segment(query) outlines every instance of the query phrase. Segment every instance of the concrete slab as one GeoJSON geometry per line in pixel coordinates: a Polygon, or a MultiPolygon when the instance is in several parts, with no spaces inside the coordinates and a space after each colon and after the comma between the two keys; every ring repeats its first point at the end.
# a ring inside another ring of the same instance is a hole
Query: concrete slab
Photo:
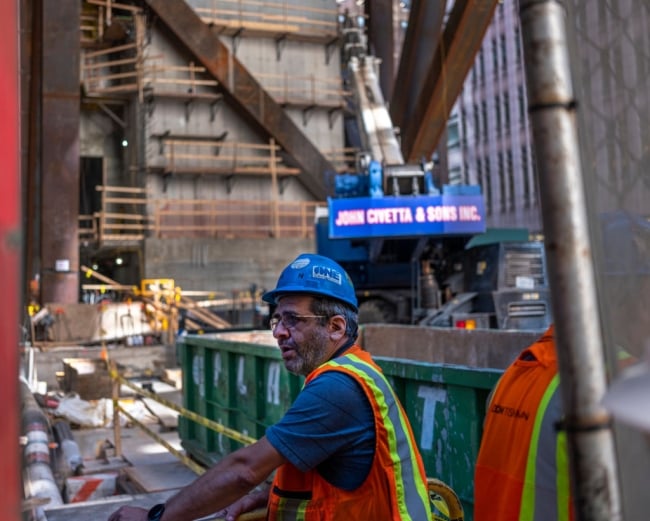
{"type": "MultiPolygon", "coordinates": [[[[145,373],[154,374],[161,372],[166,368],[177,367],[176,352],[176,347],[164,345],[129,347],[108,344],[108,351],[109,357],[120,365],[125,368],[126,376],[132,376],[141,375],[145,373]]],[[[46,383],[48,390],[59,389],[59,384],[57,377],[57,372],[63,372],[63,358],[84,358],[95,359],[101,357],[101,346],[68,346],[52,348],[42,351],[34,349],[34,364],[38,369],[37,379],[46,383]]]]}
{"type": "Polygon", "coordinates": [[[124,480],[128,482],[133,489],[142,493],[163,492],[161,491],[179,489],[189,484],[198,477],[194,472],[179,461],[159,463],[149,465],[141,465],[124,468],[123,473],[124,480]]]}

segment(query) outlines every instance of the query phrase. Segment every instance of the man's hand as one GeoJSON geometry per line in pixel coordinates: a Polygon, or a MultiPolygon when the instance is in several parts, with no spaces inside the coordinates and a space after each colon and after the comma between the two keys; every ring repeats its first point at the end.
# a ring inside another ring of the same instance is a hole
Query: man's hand
{"type": "Polygon", "coordinates": [[[216,513],[217,519],[223,519],[227,521],[235,521],[240,515],[266,506],[268,499],[268,489],[249,493],[222,510],[216,513]]]}
{"type": "Polygon", "coordinates": [[[146,521],[147,519],[148,510],[142,508],[126,506],[122,506],[109,517],[107,521],[146,521]]]}

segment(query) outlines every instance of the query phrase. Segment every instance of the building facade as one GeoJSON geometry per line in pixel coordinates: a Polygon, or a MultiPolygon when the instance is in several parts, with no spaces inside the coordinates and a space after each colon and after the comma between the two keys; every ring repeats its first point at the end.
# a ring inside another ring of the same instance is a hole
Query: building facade
{"type": "Polygon", "coordinates": [[[541,217],[539,205],[538,182],[536,176],[527,107],[525,78],[517,0],[505,0],[497,5],[494,17],[452,112],[448,126],[448,170],[450,183],[472,183],[481,185],[485,200],[488,227],[527,227],[531,233],[541,232],[541,217]]]}

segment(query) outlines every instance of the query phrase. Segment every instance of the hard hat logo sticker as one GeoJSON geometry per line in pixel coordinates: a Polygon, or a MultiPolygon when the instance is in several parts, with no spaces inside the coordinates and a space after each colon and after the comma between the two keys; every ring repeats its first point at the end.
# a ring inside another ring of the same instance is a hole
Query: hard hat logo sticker
{"type": "Polygon", "coordinates": [[[291,264],[291,268],[294,269],[302,269],[310,264],[310,260],[308,259],[297,259],[291,264]]]}
{"type": "Polygon", "coordinates": [[[342,276],[340,272],[323,266],[318,266],[314,265],[312,269],[312,275],[314,279],[322,279],[334,283],[338,285],[342,285],[342,276]]]}

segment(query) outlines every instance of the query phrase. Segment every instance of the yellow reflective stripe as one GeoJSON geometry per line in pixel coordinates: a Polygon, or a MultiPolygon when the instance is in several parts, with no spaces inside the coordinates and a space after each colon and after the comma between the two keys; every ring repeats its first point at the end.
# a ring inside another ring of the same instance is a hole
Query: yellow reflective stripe
{"type": "Polygon", "coordinates": [[[519,521],[533,521],[535,517],[535,500],[536,462],[539,440],[540,430],[548,404],[556,389],[559,384],[559,376],[556,374],[549,384],[540,402],[535,418],[535,422],[531,436],[528,453],[520,509],[519,521]]]}
{"type": "Polygon", "coordinates": [[[391,386],[383,373],[371,364],[354,354],[346,354],[343,363],[335,360],[328,361],[326,365],[342,367],[354,373],[365,382],[372,391],[376,403],[381,410],[387,435],[390,453],[393,465],[397,495],[398,509],[405,520],[412,519],[413,512],[410,512],[405,489],[404,480],[409,478],[403,474],[404,470],[399,456],[398,441],[396,426],[390,418],[388,407],[383,394],[371,374],[382,381],[387,391],[391,393],[394,400],[402,435],[410,457],[412,475],[409,480],[414,484],[417,490],[417,496],[425,502],[425,508],[429,505],[428,492],[425,482],[425,477],[419,474],[418,457],[409,434],[407,419],[391,386]],[[354,364],[365,367],[366,371],[356,368],[354,364]]]}
{"type": "Polygon", "coordinates": [[[567,449],[567,438],[565,432],[561,431],[557,435],[556,458],[557,477],[556,481],[557,499],[557,509],[558,521],[569,521],[570,501],[569,468],[567,449]]]}
{"type": "MultiPolygon", "coordinates": [[[[405,488],[402,476],[401,460],[397,457],[398,452],[397,447],[397,439],[395,427],[388,417],[388,406],[381,391],[369,375],[363,371],[358,369],[351,365],[343,364],[333,361],[333,365],[341,366],[354,373],[366,382],[374,395],[375,401],[382,412],[382,417],[385,418],[384,423],[387,434],[391,457],[394,465],[395,484],[398,498],[399,510],[402,516],[408,515],[408,510],[406,505],[403,501],[405,497],[405,488]]],[[[359,358],[353,355],[348,355],[348,358],[355,358],[355,362],[364,365],[376,372],[374,368],[359,358]]]]}
{"type": "Polygon", "coordinates": [[[297,508],[295,505],[295,500],[291,500],[287,498],[280,498],[278,505],[278,519],[282,519],[284,521],[305,521],[306,517],[306,511],[309,501],[304,499],[297,508]],[[292,506],[290,510],[286,508],[286,504],[290,502],[292,506]]]}

